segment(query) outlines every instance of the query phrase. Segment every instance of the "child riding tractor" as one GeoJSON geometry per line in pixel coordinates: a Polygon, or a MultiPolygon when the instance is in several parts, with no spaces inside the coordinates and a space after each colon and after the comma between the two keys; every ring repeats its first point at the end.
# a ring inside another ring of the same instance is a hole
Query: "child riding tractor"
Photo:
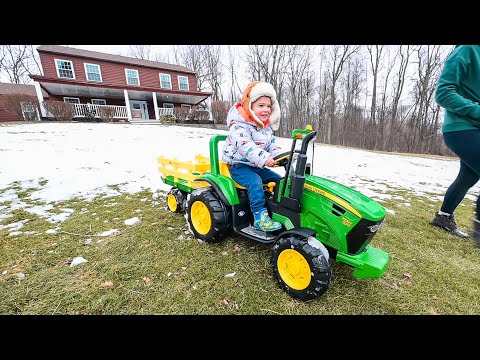
{"type": "Polygon", "coordinates": [[[230,177],[228,165],[219,161],[219,143],[226,140],[226,135],[213,135],[209,142],[210,158],[197,155],[194,162],[183,162],[158,156],[159,171],[164,183],[172,186],[167,196],[167,206],[170,211],[185,214],[190,230],[195,237],[209,243],[219,242],[232,232],[250,240],[273,246],[270,262],[273,268],[273,274],[281,288],[294,298],[304,301],[315,299],[323,295],[332,285],[332,273],[329,260],[335,259],[354,268],[353,278],[380,278],[388,268],[389,254],[369,244],[385,220],[386,211],[379,203],[357,191],[339,183],[312,174],[313,159],[307,162],[307,148],[317,135],[309,125],[305,128],[292,130],[292,146],[290,151],[275,157],[277,165],[285,167],[285,175],[280,181],[265,184],[264,191],[268,212],[272,219],[282,224],[282,229],[270,232],[261,231],[252,227],[253,218],[246,190],[230,177]]]}

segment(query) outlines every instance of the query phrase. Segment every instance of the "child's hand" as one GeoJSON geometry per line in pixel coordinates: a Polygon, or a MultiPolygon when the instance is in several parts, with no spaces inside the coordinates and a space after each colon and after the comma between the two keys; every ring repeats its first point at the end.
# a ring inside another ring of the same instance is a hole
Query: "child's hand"
{"type": "Polygon", "coordinates": [[[276,165],[276,164],[275,160],[271,157],[270,157],[266,160],[265,165],[265,166],[272,167],[276,165]]]}

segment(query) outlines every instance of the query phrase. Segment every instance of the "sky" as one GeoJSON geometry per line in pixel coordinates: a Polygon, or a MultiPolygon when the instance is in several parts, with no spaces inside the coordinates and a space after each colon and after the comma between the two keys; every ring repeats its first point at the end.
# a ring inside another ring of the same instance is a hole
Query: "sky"
{"type": "MultiPolygon", "coordinates": [[[[169,190],[170,186],[163,183],[158,170],[157,157],[161,155],[187,161],[193,160],[196,154],[208,156],[210,136],[217,133],[228,134],[222,130],[176,126],[88,123],[39,123],[0,126],[0,229],[10,226],[12,230],[19,230],[22,224],[13,226],[9,219],[13,210],[22,209],[29,213],[41,216],[56,226],[67,219],[75,210],[67,208],[61,213],[51,211],[56,203],[77,197],[90,201],[99,196],[113,197],[123,193],[133,194],[146,189],[154,199],[158,199],[158,206],[165,208],[164,192],[169,190]],[[30,189],[31,195],[26,197],[18,196],[21,189],[30,189]],[[110,185],[118,185],[118,190],[111,189],[110,185]]],[[[457,175],[460,163],[454,159],[437,159],[376,153],[367,151],[321,144],[316,144],[314,150],[313,174],[330,179],[351,187],[380,202],[393,196],[387,191],[402,189],[412,194],[437,201],[438,206],[432,208],[432,215],[440,207],[444,192],[457,175]]],[[[279,137],[279,142],[286,151],[290,149],[292,140],[279,137]]],[[[480,188],[476,184],[467,195],[468,199],[475,200],[480,188]]],[[[394,196],[400,206],[410,206],[408,197],[394,196]]],[[[395,211],[387,208],[388,213],[395,216],[395,211]]],[[[276,168],[275,171],[283,172],[283,168],[276,168]]]]}

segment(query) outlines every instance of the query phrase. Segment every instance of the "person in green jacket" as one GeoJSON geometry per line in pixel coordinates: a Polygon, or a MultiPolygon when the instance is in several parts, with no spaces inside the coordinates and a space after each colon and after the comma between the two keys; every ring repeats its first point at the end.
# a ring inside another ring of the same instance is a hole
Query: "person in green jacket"
{"type": "MultiPolygon", "coordinates": [[[[454,211],[463,199],[469,189],[477,183],[480,177],[480,45],[457,45],[445,62],[437,83],[435,98],[436,102],[445,109],[444,120],[442,126],[443,139],[447,147],[460,158],[460,169],[456,178],[446,191],[440,210],[435,215],[431,224],[447,231],[456,236],[463,238],[470,238],[469,234],[458,229],[454,217],[454,211]]],[[[473,237],[478,247],[480,247],[480,201],[477,197],[475,218],[473,222],[473,237]]]]}

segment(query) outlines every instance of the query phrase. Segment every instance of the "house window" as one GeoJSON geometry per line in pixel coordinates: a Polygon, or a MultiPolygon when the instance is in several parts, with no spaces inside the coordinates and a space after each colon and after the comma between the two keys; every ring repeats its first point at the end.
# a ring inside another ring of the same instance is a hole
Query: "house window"
{"type": "Polygon", "coordinates": [[[95,64],[91,64],[85,63],[84,66],[85,67],[86,79],[89,81],[93,81],[102,82],[102,78],[100,68],[100,66],[95,64]]]}
{"type": "Polygon", "coordinates": [[[191,109],[191,105],[185,104],[181,104],[182,109],[183,108],[186,108],[191,109]]]}
{"type": "Polygon", "coordinates": [[[91,99],[91,103],[94,105],[106,105],[106,100],[104,99],[91,99]]]}
{"type": "Polygon", "coordinates": [[[55,59],[55,61],[57,72],[58,77],[63,78],[75,79],[75,75],[72,61],[59,59],[55,59]]]}
{"type": "Polygon", "coordinates": [[[128,85],[140,85],[138,70],[129,69],[125,69],[126,79],[128,85]]]}
{"type": "Polygon", "coordinates": [[[179,88],[179,90],[189,91],[189,86],[188,77],[184,76],[178,76],[179,88]]]}
{"type": "Polygon", "coordinates": [[[172,103],[163,103],[163,107],[166,108],[172,108],[172,109],[174,108],[174,104],[172,103]]]}
{"type": "Polygon", "coordinates": [[[171,78],[169,74],[159,74],[160,78],[160,82],[161,88],[173,89],[172,88],[171,78]]]}
{"type": "Polygon", "coordinates": [[[73,104],[80,104],[80,100],[79,98],[71,97],[64,97],[64,102],[70,103],[73,104]]]}

